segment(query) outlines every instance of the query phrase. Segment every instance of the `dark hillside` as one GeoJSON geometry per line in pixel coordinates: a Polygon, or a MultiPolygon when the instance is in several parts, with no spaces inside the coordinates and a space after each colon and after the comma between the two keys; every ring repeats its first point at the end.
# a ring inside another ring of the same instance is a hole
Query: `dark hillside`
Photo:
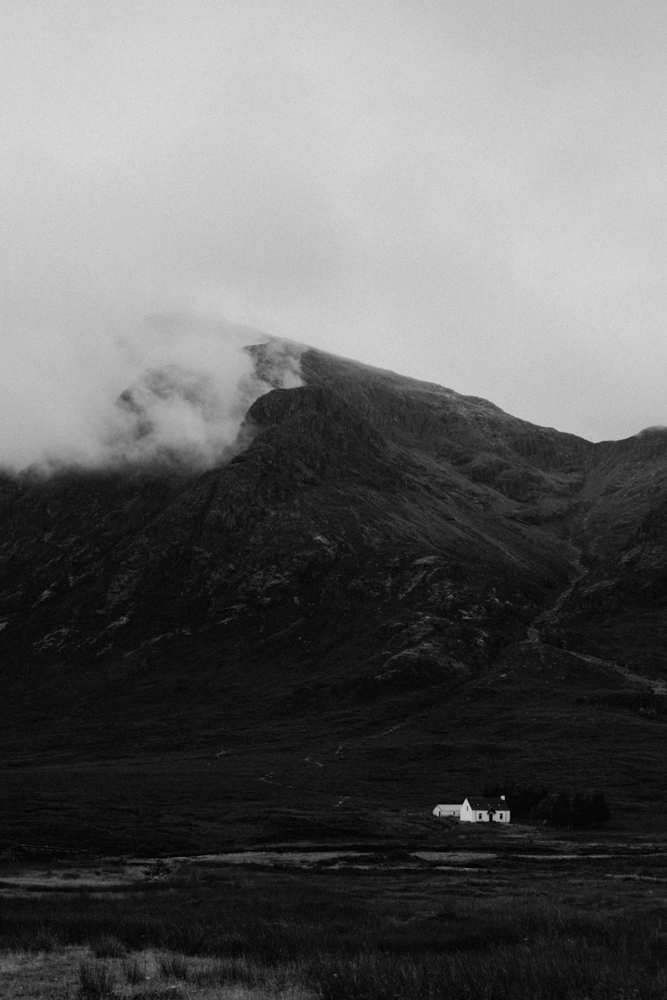
{"type": "Polygon", "coordinates": [[[574,526],[573,537],[582,548],[586,571],[567,597],[551,624],[549,641],[612,659],[632,669],[663,679],[667,676],[667,504],[667,431],[655,428],[627,440],[596,445],[598,460],[589,473],[582,495],[582,511],[574,526]]]}
{"type": "MultiPolygon", "coordinates": [[[[667,462],[662,432],[600,446],[513,418],[492,403],[307,349],[301,359],[304,385],[260,396],[249,410],[244,431],[252,443],[228,464],[201,474],[152,469],[143,474],[65,472],[47,479],[26,474],[0,481],[0,745],[7,765],[3,787],[15,798],[3,833],[14,838],[27,822],[37,833],[44,816],[37,800],[18,792],[58,768],[63,813],[55,805],[50,830],[60,838],[82,823],[84,829],[98,793],[89,769],[97,761],[104,771],[113,811],[98,821],[97,841],[122,829],[199,850],[234,830],[281,830],[280,809],[296,810],[298,827],[309,813],[316,829],[368,830],[367,811],[377,805],[428,811],[443,796],[466,794],[504,776],[549,786],[603,784],[618,813],[638,816],[663,780],[667,462]],[[138,764],[152,779],[160,804],[149,835],[128,774],[138,764]],[[193,805],[192,790],[201,784],[203,800],[193,805]]],[[[250,349],[261,376],[267,348],[250,349]]]]}

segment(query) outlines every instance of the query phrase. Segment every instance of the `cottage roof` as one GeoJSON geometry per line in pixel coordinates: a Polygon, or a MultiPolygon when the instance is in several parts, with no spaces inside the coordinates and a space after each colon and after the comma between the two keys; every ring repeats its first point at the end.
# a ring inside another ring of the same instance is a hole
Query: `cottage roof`
{"type": "Polygon", "coordinates": [[[468,797],[467,800],[470,806],[474,810],[480,810],[487,811],[490,809],[498,810],[499,809],[509,809],[507,801],[498,797],[499,798],[475,797],[468,797]]]}

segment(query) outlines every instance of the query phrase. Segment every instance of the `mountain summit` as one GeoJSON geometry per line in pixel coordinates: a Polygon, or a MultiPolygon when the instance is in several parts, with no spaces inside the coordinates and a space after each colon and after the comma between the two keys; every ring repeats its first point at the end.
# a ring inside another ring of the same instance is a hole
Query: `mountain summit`
{"type": "MultiPolygon", "coordinates": [[[[274,775],[264,783],[325,796],[438,799],[444,767],[459,796],[496,777],[566,780],[577,759],[587,782],[630,789],[646,761],[625,767],[617,740],[625,734],[649,756],[662,737],[666,650],[665,607],[667,492],[667,432],[657,427],[625,441],[594,443],[510,416],[488,401],[306,348],[289,346],[289,368],[300,353],[301,386],[274,389],[254,400],[240,430],[247,447],[225,464],[199,472],[174,467],[8,476],[0,482],[0,654],[3,691],[2,743],[6,757],[23,763],[215,752],[222,741],[257,793],[255,769],[274,775]],[[299,764],[315,747],[327,761],[318,768],[299,764]]],[[[142,385],[123,394],[123,404],[138,414],[165,386],[150,372],[142,385]]],[[[276,370],[276,341],[247,348],[260,380],[276,370]]],[[[202,396],[205,384],[185,385],[202,396]]]]}

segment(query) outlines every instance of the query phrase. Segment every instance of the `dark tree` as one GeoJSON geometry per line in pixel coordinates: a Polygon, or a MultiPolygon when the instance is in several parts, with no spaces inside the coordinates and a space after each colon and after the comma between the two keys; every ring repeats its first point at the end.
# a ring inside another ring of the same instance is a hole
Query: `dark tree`
{"type": "Polygon", "coordinates": [[[579,829],[600,829],[612,816],[602,790],[577,792],[571,797],[566,790],[551,793],[546,787],[523,786],[515,782],[502,782],[485,788],[483,794],[487,797],[496,797],[505,795],[512,818],[519,820],[532,820],[551,825],[579,829]]]}

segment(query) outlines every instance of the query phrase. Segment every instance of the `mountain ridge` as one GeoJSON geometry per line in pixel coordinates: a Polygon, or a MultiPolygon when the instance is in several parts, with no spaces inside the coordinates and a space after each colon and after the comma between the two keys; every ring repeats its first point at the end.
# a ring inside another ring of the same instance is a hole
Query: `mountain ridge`
{"type": "MultiPolygon", "coordinates": [[[[653,757],[664,736],[665,574],[667,570],[667,436],[656,430],[621,442],[592,442],[514,418],[488,401],[290,344],[286,365],[300,359],[302,386],[274,388],[254,401],[242,427],[249,446],[225,465],[187,476],[155,468],[142,473],[64,471],[48,479],[5,477],[0,484],[0,650],[4,703],[0,741],[5,759],[33,767],[58,759],[73,767],[90,760],[173,759],[212,752],[224,737],[241,761],[230,800],[244,799],[242,773],[254,784],[282,761],[291,798],[334,795],[301,771],[310,747],[362,738],[363,755],[405,756],[392,778],[376,758],[376,779],[362,779],[340,754],[328,762],[337,796],[388,797],[397,807],[432,788],[442,755],[431,728],[439,705],[453,727],[446,756],[456,780],[488,784],[501,775],[553,783],[577,772],[589,783],[610,786],[626,802],[647,801],[662,772],[653,757]],[[655,773],[637,784],[636,754],[650,760],[655,773]],[[495,751],[466,751],[462,731],[495,751]],[[646,741],[624,765],[624,741],[646,741]],[[386,727],[395,737],[374,741],[386,727]]],[[[259,379],[275,368],[276,344],[249,347],[259,379]]]]}

